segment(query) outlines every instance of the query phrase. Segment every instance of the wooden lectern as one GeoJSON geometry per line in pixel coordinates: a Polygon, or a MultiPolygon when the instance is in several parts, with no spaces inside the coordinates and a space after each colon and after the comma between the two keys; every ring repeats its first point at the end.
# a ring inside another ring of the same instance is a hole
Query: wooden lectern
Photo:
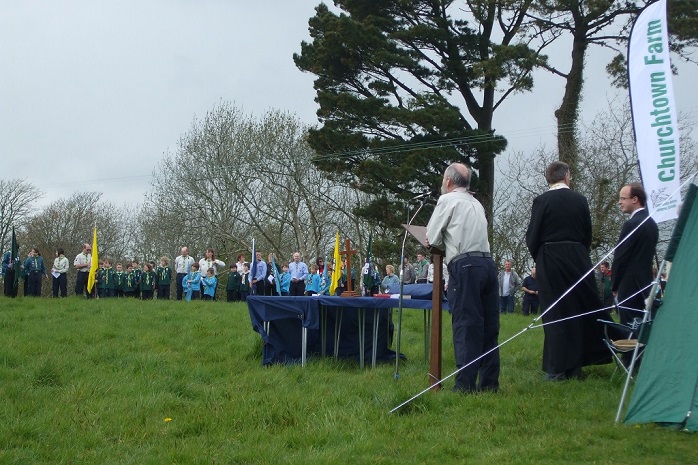
{"type": "Polygon", "coordinates": [[[433,277],[431,325],[429,358],[430,362],[429,373],[429,386],[435,386],[434,389],[441,388],[440,382],[442,374],[442,315],[443,293],[443,251],[427,245],[426,236],[426,227],[413,225],[402,224],[402,227],[420,243],[424,248],[429,250],[433,259],[434,272],[433,277]]]}

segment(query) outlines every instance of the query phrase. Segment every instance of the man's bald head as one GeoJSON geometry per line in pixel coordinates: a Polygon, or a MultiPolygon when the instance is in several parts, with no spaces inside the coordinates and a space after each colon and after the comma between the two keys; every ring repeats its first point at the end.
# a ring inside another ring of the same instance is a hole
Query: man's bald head
{"type": "Polygon", "coordinates": [[[444,173],[444,183],[446,183],[446,180],[450,180],[453,188],[469,188],[470,184],[471,171],[467,166],[461,163],[453,163],[447,167],[444,173]]]}

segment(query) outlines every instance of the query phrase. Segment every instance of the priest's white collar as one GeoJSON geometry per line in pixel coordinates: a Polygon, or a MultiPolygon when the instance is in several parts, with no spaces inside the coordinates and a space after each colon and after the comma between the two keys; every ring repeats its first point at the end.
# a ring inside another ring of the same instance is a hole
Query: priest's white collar
{"type": "Polygon", "coordinates": [[[569,189],[569,186],[563,182],[559,182],[550,186],[549,190],[568,189],[569,189]]]}

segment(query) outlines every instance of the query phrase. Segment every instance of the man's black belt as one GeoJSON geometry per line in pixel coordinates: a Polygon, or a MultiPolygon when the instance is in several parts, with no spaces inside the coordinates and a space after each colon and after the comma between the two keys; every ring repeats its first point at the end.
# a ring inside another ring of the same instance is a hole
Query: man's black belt
{"type": "Polygon", "coordinates": [[[456,256],[452,259],[449,261],[454,262],[464,258],[472,257],[491,258],[491,254],[488,252],[484,252],[474,251],[472,252],[468,252],[462,253],[456,256]]]}

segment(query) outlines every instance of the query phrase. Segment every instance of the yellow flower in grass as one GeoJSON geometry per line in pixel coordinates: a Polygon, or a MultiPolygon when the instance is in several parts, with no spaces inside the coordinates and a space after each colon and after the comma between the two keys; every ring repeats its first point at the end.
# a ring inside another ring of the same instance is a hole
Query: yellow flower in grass
{"type": "Polygon", "coordinates": [[[167,423],[172,421],[172,418],[168,417],[164,419],[165,420],[163,421],[167,423]]]}

